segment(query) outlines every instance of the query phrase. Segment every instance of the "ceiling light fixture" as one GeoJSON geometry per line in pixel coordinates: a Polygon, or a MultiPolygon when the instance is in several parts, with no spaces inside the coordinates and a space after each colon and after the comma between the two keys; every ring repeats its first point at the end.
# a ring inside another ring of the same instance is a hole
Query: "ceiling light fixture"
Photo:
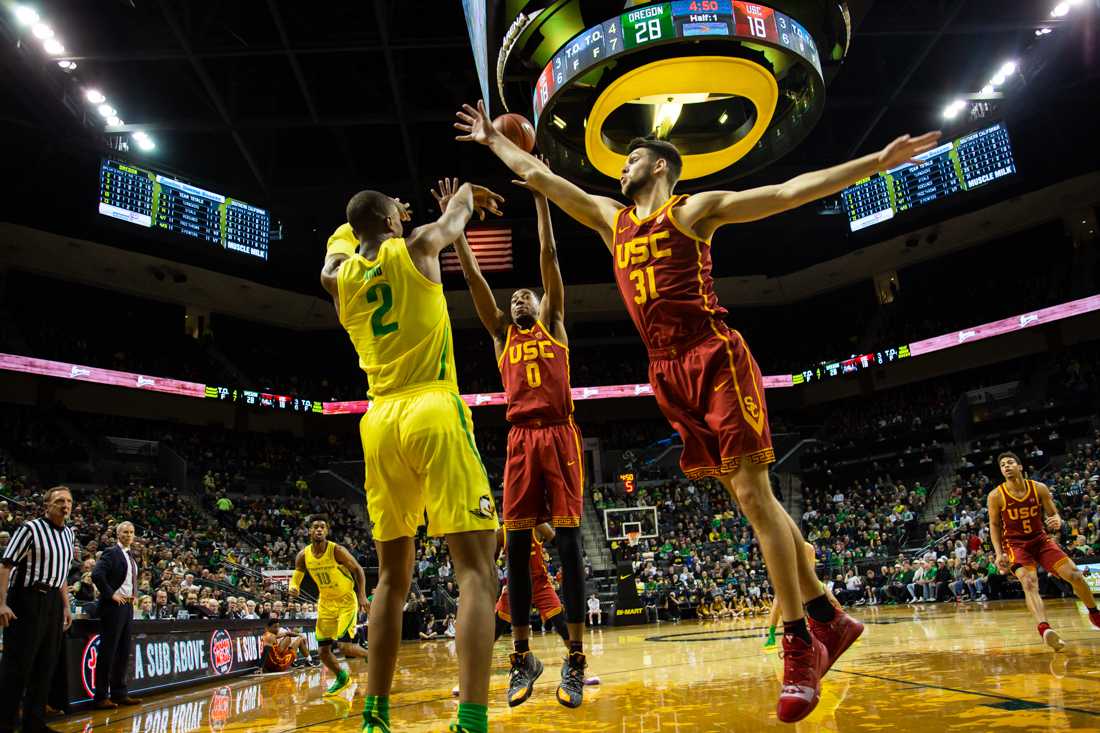
{"type": "Polygon", "coordinates": [[[98,105],[103,103],[106,101],[106,97],[97,89],[91,88],[85,90],[85,98],[89,103],[98,105]]]}
{"type": "Polygon", "coordinates": [[[25,6],[16,6],[14,9],[14,13],[16,18],[22,25],[31,26],[38,23],[40,19],[36,11],[29,7],[25,6]]]}

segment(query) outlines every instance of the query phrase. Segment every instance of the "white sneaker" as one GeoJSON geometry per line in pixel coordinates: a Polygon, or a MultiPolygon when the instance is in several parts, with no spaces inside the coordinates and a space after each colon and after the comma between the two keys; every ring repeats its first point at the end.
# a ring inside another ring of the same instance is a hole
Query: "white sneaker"
{"type": "Polygon", "coordinates": [[[1061,652],[1066,646],[1064,640],[1063,642],[1057,632],[1050,628],[1048,628],[1043,635],[1044,642],[1055,652],[1061,652]]]}

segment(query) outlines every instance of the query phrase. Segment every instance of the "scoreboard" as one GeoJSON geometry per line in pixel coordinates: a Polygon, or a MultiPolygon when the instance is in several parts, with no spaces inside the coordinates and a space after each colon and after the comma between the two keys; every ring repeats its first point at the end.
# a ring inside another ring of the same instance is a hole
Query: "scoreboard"
{"type": "Polygon", "coordinates": [[[746,41],[779,47],[792,52],[813,66],[820,77],[821,67],[818,51],[810,33],[794,19],[765,5],[734,0],[676,0],[672,2],[656,3],[632,9],[617,17],[587,29],[570,40],[555,54],[536,81],[533,108],[536,122],[554,94],[596,65],[644,46],[669,43],[684,39],[699,40],[708,39],[746,41]]]}
{"type": "Polygon", "coordinates": [[[856,231],[893,218],[895,214],[970,190],[1017,172],[1007,131],[1000,122],[944,144],[919,156],[920,164],[907,163],[861,181],[843,191],[841,197],[848,216],[851,231],[856,231]]]}
{"type": "Polygon", "coordinates": [[[861,371],[895,362],[902,359],[909,359],[912,355],[910,345],[906,344],[884,349],[871,353],[853,355],[846,359],[819,363],[792,375],[792,385],[806,384],[861,371]]]}
{"type": "Polygon", "coordinates": [[[99,214],[148,228],[154,228],[195,238],[225,249],[267,260],[271,226],[270,214],[265,210],[177,179],[126,163],[106,158],[101,163],[99,182],[99,214]]]}

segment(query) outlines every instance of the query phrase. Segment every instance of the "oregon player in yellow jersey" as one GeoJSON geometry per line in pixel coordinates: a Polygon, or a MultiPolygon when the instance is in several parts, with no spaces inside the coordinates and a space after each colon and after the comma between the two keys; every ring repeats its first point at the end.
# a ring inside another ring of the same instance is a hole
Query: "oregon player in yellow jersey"
{"type": "Polygon", "coordinates": [[[379,580],[371,606],[369,624],[371,641],[363,731],[389,733],[389,700],[402,624],[402,608],[409,590],[414,553],[413,538],[426,513],[429,534],[446,536],[462,596],[457,618],[460,697],[458,720],[450,730],[482,733],[487,729],[487,698],[494,630],[493,603],[499,586],[494,565],[496,510],[474,441],[471,414],[458,394],[449,318],[441,284],[439,253],[460,236],[474,211],[499,213],[500,196],[482,187],[463,184],[448,202],[438,221],[417,227],[404,239],[402,223],[409,217],[402,203],[375,191],[360,191],[347,204],[347,222],[330,239],[321,281],[334,300],[341,324],[347,331],[367,375],[371,405],[361,424],[367,505],[379,558],[379,580]]]}
{"type": "Polygon", "coordinates": [[[366,658],[368,653],[353,640],[359,610],[366,612],[368,608],[365,573],[356,559],[343,547],[328,540],[328,519],[322,515],[315,515],[309,519],[309,533],[311,544],[299,551],[296,558],[295,569],[289,587],[290,597],[297,597],[305,573],[309,573],[318,587],[316,637],[320,650],[321,661],[337,677],[325,694],[336,695],[350,684],[350,676],[346,668],[340,666],[332,652],[337,645],[347,658],[366,658]]]}

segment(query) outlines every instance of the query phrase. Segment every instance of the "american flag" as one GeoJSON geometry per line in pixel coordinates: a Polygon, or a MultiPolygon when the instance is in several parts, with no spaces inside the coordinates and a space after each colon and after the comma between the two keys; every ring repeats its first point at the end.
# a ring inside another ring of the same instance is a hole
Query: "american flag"
{"type": "MultiPolygon", "coordinates": [[[[482,272],[502,272],[509,271],[513,268],[512,247],[512,233],[510,227],[499,226],[471,229],[465,233],[482,272]]],[[[441,254],[442,272],[461,272],[461,267],[457,254],[452,247],[441,254]]]]}

